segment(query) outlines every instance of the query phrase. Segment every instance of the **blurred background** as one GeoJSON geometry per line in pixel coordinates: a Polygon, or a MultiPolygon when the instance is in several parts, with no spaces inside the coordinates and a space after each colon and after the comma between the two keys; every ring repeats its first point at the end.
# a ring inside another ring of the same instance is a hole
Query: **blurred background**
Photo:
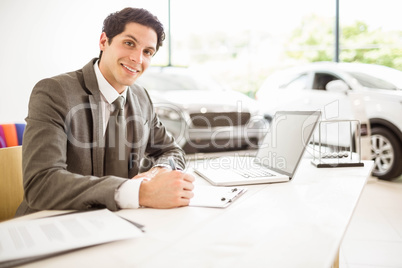
{"type": "MultiPolygon", "coordinates": [[[[163,66],[170,65],[198,67],[207,72],[222,84],[252,97],[267,77],[275,71],[300,64],[315,61],[330,61],[334,59],[335,0],[313,0],[297,1],[293,0],[271,1],[250,0],[246,1],[234,0],[206,0],[200,1],[170,0],[170,60],[168,39],[153,60],[153,65],[163,66]]],[[[80,68],[99,53],[98,43],[104,18],[110,13],[128,6],[141,7],[148,9],[160,19],[169,31],[169,0],[124,1],[80,0],[1,0],[0,5],[0,32],[2,39],[0,54],[0,75],[1,81],[0,122],[23,122],[26,116],[29,96],[34,85],[41,79],[80,68]]],[[[380,64],[402,70],[402,26],[398,23],[399,11],[397,7],[400,0],[367,1],[361,0],[340,0],[340,47],[339,60],[343,62],[359,62],[380,64]]]]}

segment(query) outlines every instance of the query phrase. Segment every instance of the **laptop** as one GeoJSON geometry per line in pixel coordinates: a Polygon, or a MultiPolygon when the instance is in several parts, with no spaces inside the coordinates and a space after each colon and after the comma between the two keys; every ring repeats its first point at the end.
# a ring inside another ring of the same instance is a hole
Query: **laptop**
{"type": "Polygon", "coordinates": [[[285,182],[292,179],[309,142],[319,119],[321,115],[321,111],[277,111],[270,125],[270,129],[265,136],[263,141],[259,148],[255,157],[234,156],[222,157],[207,159],[194,163],[194,171],[213,185],[220,186],[230,186],[256,184],[266,183],[285,182]]]}

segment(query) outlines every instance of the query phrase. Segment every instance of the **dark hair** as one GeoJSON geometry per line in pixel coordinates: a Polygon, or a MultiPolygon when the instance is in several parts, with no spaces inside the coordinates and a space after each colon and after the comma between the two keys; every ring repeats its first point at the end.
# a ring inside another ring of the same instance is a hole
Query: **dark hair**
{"type": "MultiPolygon", "coordinates": [[[[102,31],[103,33],[104,31],[109,40],[109,44],[111,44],[113,38],[124,31],[126,24],[131,22],[138,23],[145,26],[152,28],[156,32],[157,36],[157,40],[156,51],[158,51],[159,47],[162,46],[163,42],[165,38],[165,34],[163,26],[156,16],[155,16],[148,11],[144,9],[140,8],[125,8],[120,11],[110,14],[104,21],[102,31]]],[[[99,59],[102,55],[102,51],[100,51],[99,59]]]]}

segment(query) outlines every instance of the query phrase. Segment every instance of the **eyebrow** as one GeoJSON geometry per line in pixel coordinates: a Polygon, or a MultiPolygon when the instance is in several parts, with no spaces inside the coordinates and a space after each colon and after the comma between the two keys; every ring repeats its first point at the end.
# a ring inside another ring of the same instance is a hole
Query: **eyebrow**
{"type": "MultiPolygon", "coordinates": [[[[137,44],[138,43],[140,42],[132,35],[128,34],[124,36],[134,40],[137,44]]],[[[154,51],[156,51],[156,48],[152,46],[149,46],[146,48],[151,49],[154,51]]]]}

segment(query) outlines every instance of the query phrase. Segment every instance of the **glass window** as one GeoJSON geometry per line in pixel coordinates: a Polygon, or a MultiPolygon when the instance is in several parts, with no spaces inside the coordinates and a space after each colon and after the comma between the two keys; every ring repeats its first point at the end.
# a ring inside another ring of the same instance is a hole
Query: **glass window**
{"type": "Polygon", "coordinates": [[[278,72],[273,74],[266,79],[263,84],[260,90],[265,91],[284,89],[291,87],[293,89],[303,89],[307,87],[307,77],[308,77],[307,73],[282,72],[280,71],[278,72]]]}
{"type": "Polygon", "coordinates": [[[313,89],[320,90],[326,90],[326,85],[330,82],[334,80],[342,80],[340,78],[330,74],[326,73],[316,73],[314,77],[313,89]]]}
{"type": "Polygon", "coordinates": [[[288,79],[288,82],[283,84],[278,87],[282,88],[292,89],[296,90],[301,89],[305,89],[307,85],[308,77],[309,76],[305,73],[301,74],[299,74],[295,77],[292,77],[290,81],[288,79]]]}
{"type": "Polygon", "coordinates": [[[371,75],[366,74],[357,72],[349,72],[349,74],[357,80],[363,86],[369,88],[383,89],[392,90],[396,90],[397,88],[396,86],[391,83],[384,80],[371,75]]]}

